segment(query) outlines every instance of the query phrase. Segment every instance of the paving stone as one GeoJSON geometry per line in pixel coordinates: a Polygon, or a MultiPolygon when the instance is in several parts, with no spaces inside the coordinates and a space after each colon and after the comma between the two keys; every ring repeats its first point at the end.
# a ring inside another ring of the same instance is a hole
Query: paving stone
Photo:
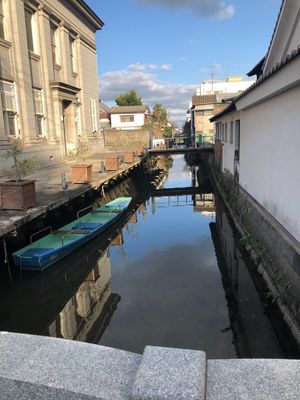
{"type": "Polygon", "coordinates": [[[54,389],[90,396],[95,399],[110,400],[121,400],[129,398],[132,388],[134,378],[141,359],[139,355],[106,347],[54,338],[8,333],[0,333],[0,377],[39,386],[45,386],[54,389]]]}
{"type": "Polygon", "coordinates": [[[134,385],[132,398],[136,400],[205,400],[206,375],[206,357],[205,353],[198,351],[186,350],[167,348],[147,346],[144,352],[142,361],[138,370],[134,385]]]}
{"type": "Polygon", "coordinates": [[[207,400],[300,400],[300,361],[294,360],[279,360],[261,359],[259,360],[209,360],[207,374],[207,400]]]}

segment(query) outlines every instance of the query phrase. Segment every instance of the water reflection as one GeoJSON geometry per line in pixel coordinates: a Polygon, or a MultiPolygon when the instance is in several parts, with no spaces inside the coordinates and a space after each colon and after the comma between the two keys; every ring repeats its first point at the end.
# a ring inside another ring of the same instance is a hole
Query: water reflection
{"type": "Polygon", "coordinates": [[[146,345],[153,345],[206,350],[210,358],[257,357],[290,357],[299,355],[289,337],[283,335],[279,336],[275,321],[266,311],[265,301],[260,295],[261,289],[249,263],[239,248],[239,241],[231,227],[221,201],[209,189],[199,186],[197,178],[198,167],[186,167],[183,157],[177,156],[164,187],[194,187],[193,193],[173,196],[152,197],[145,201],[137,200],[134,211],[109,231],[106,237],[97,239],[51,269],[42,274],[25,274],[15,286],[3,292],[0,308],[0,329],[12,331],[46,335],[100,344],[141,353],[146,345]],[[174,179],[179,170],[179,180],[174,179]]]}

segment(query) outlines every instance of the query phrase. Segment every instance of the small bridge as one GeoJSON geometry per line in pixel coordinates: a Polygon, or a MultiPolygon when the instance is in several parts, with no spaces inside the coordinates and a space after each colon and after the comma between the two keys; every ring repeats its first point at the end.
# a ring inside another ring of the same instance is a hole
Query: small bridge
{"type": "Polygon", "coordinates": [[[208,153],[213,152],[214,146],[213,144],[205,143],[206,144],[200,147],[179,148],[165,149],[152,149],[148,150],[148,154],[151,156],[152,155],[162,155],[183,154],[199,154],[204,152],[208,153]]]}
{"type": "Polygon", "coordinates": [[[150,195],[157,197],[180,196],[189,195],[204,194],[208,194],[212,193],[212,189],[210,185],[206,185],[204,186],[192,187],[172,188],[157,189],[152,191],[150,195]]]}

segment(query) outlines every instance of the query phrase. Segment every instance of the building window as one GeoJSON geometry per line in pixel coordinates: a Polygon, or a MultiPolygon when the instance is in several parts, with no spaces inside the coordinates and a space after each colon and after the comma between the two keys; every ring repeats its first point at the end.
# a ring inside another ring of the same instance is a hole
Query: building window
{"type": "Polygon", "coordinates": [[[225,123],[225,142],[227,142],[227,137],[228,125],[229,124],[225,123]]]}
{"type": "Polygon", "coordinates": [[[4,15],[3,4],[3,0],[0,0],[0,38],[5,39],[4,22],[4,15]]]}
{"type": "Polygon", "coordinates": [[[92,131],[93,133],[97,132],[97,112],[96,101],[95,99],[91,99],[90,101],[91,109],[91,113],[92,131]]]}
{"type": "Polygon", "coordinates": [[[233,144],[233,121],[231,121],[230,124],[230,143],[233,144]]]}
{"type": "Polygon", "coordinates": [[[72,73],[77,73],[76,58],[76,40],[71,36],[69,36],[70,53],[71,63],[71,67],[72,73]]]}
{"type": "Polygon", "coordinates": [[[17,136],[17,106],[15,86],[13,83],[8,82],[4,81],[0,81],[1,98],[2,100],[3,115],[5,130],[5,134],[8,136],[17,136]]]}
{"type": "Polygon", "coordinates": [[[34,90],[34,95],[35,113],[37,132],[37,136],[44,136],[45,132],[44,131],[44,115],[43,98],[43,94],[42,90],[34,90]]]}
{"type": "Polygon", "coordinates": [[[35,48],[34,43],[33,22],[33,12],[27,9],[25,9],[25,17],[26,31],[27,37],[28,49],[33,52],[34,52],[35,48]]]}
{"type": "Polygon", "coordinates": [[[235,123],[235,160],[239,161],[240,159],[240,120],[236,120],[235,123]]]}
{"type": "Polygon", "coordinates": [[[60,62],[59,56],[58,37],[58,30],[57,26],[51,23],[50,25],[51,39],[52,56],[54,65],[56,64],[57,66],[60,62]]]}
{"type": "Polygon", "coordinates": [[[134,115],[123,115],[125,116],[120,116],[120,122],[123,123],[134,122],[134,115]]]}
{"type": "Polygon", "coordinates": [[[199,116],[209,115],[213,115],[213,110],[196,110],[196,115],[199,116]]]}

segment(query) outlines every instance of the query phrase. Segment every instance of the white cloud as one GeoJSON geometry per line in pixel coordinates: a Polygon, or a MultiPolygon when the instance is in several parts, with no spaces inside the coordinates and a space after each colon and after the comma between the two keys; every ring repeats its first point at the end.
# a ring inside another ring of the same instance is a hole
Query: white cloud
{"type": "MultiPolygon", "coordinates": [[[[126,70],[115,71],[104,73],[100,78],[100,96],[104,101],[109,102],[113,101],[120,94],[132,89],[135,89],[138,95],[142,97],[144,103],[152,107],[157,103],[161,103],[168,111],[171,120],[181,125],[184,123],[186,112],[191,98],[195,92],[197,84],[175,84],[167,82],[163,82],[159,81],[156,74],[157,70],[154,70],[148,67],[144,69],[143,64],[133,64],[128,66],[126,70]]],[[[165,64],[168,70],[170,64],[165,64]]]]}
{"type": "Polygon", "coordinates": [[[171,71],[173,68],[172,64],[146,64],[136,63],[128,66],[129,71],[130,70],[137,71],[153,71],[158,70],[167,71],[171,71]]]}
{"type": "Polygon", "coordinates": [[[161,64],[161,69],[165,71],[171,71],[173,68],[172,64],[163,64],[162,66],[161,64]]]}
{"type": "Polygon", "coordinates": [[[208,17],[219,19],[223,19],[230,18],[234,15],[235,11],[234,7],[226,2],[222,0],[137,0],[139,3],[147,5],[161,5],[172,9],[185,8],[190,9],[198,15],[208,17]]]}

